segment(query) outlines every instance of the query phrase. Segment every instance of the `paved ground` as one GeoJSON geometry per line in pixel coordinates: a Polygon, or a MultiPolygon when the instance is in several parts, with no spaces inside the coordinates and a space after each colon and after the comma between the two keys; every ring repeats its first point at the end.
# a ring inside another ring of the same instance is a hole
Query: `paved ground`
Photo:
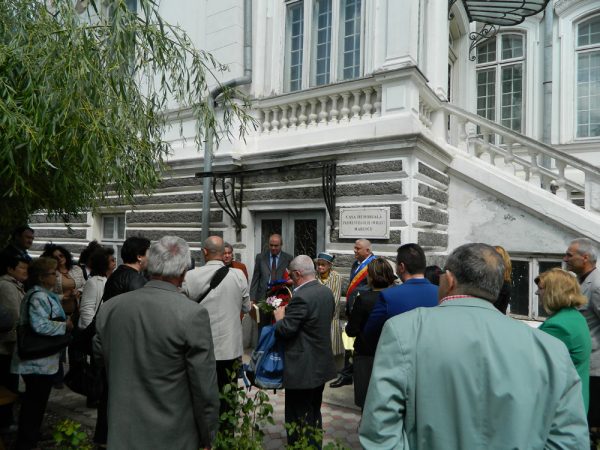
{"type": "MultiPolygon", "coordinates": [[[[361,449],[358,441],[357,430],[361,412],[353,404],[353,386],[345,386],[341,388],[331,389],[326,385],[322,408],[325,443],[337,441],[349,449],[361,449]]],[[[73,419],[92,429],[95,424],[96,410],[86,407],[85,398],[72,392],[66,388],[52,391],[48,406],[48,410],[58,415],[73,419]]],[[[274,408],[274,416],[275,424],[267,427],[264,445],[265,450],[271,450],[284,448],[285,442],[285,431],[283,426],[284,418],[284,407],[285,391],[279,391],[275,394],[269,390],[270,401],[274,408]]]]}

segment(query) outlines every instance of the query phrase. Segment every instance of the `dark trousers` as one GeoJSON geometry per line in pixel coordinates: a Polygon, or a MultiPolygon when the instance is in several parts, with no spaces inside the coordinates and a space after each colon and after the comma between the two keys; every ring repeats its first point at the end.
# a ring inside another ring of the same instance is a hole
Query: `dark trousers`
{"type": "Polygon", "coordinates": [[[93,440],[95,444],[107,444],[108,424],[107,412],[108,396],[108,388],[107,375],[105,369],[101,367],[101,376],[103,383],[102,389],[98,404],[96,425],[93,440]]]}
{"type": "Polygon", "coordinates": [[[352,379],[354,370],[353,363],[353,350],[345,350],[344,357],[344,366],[339,372],[339,376],[346,379],[352,379]]]}
{"type": "MultiPolygon", "coordinates": [[[[10,373],[10,367],[12,355],[0,355],[0,384],[12,391],[16,393],[18,389],[18,375],[10,373]]],[[[5,428],[10,426],[14,423],[13,412],[13,403],[0,406],[0,428],[5,428]]]]}
{"type": "Polygon", "coordinates": [[[53,383],[53,375],[22,375],[26,388],[25,392],[21,398],[21,408],[19,418],[18,436],[16,446],[17,450],[28,450],[36,447],[39,437],[45,411],[53,383]]]}
{"type": "MultiPolygon", "coordinates": [[[[309,389],[285,389],[285,423],[288,424],[294,423],[298,425],[302,428],[306,426],[316,429],[322,429],[322,424],[321,407],[324,384],[315,388],[309,389]]],[[[287,439],[288,445],[292,445],[302,437],[297,433],[291,433],[287,429],[287,439]]],[[[310,434],[309,443],[320,450],[322,442],[317,442],[314,438],[314,430],[306,430],[310,434]]]]}

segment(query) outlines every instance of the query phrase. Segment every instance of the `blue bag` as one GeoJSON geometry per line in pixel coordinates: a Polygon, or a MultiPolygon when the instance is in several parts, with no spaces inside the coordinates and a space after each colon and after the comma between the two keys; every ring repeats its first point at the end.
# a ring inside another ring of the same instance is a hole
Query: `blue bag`
{"type": "Polygon", "coordinates": [[[267,389],[281,389],[283,386],[284,358],[284,348],[282,343],[277,341],[275,334],[275,327],[271,325],[262,328],[257,347],[252,353],[250,363],[244,368],[247,376],[254,385],[260,388],[267,389]]]}

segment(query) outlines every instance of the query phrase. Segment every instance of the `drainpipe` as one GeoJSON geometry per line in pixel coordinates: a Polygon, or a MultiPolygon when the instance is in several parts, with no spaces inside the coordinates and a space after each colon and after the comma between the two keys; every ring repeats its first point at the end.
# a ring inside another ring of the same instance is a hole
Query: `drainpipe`
{"type": "Polygon", "coordinates": [[[543,122],[542,141],[547,144],[551,144],[552,114],[552,77],[553,55],[553,2],[549,2],[546,8],[544,18],[544,40],[543,63],[543,122]]]}
{"type": "MultiPolygon", "coordinates": [[[[214,113],[217,99],[222,93],[225,88],[231,88],[251,84],[252,80],[252,0],[244,0],[244,49],[243,53],[244,67],[244,76],[234,79],[222,84],[211,90],[207,100],[210,111],[214,113]]],[[[201,239],[203,243],[209,236],[210,216],[210,199],[212,179],[209,177],[204,177],[203,182],[203,191],[201,239]]],[[[211,172],[213,163],[213,151],[214,137],[212,131],[208,129],[206,135],[204,158],[204,172],[211,172]]]]}

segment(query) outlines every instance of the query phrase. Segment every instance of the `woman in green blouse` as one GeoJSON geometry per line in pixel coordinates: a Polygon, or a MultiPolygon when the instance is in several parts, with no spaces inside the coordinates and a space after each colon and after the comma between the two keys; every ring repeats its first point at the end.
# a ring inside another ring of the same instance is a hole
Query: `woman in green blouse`
{"type": "Polygon", "coordinates": [[[557,267],[541,274],[535,281],[538,286],[537,294],[540,295],[544,308],[550,315],[539,328],[557,338],[565,344],[568,350],[572,361],[581,379],[584,404],[587,413],[589,402],[589,376],[591,341],[589,330],[586,320],[576,308],[587,303],[587,298],[581,294],[580,288],[576,278],[567,272],[557,267]]]}

